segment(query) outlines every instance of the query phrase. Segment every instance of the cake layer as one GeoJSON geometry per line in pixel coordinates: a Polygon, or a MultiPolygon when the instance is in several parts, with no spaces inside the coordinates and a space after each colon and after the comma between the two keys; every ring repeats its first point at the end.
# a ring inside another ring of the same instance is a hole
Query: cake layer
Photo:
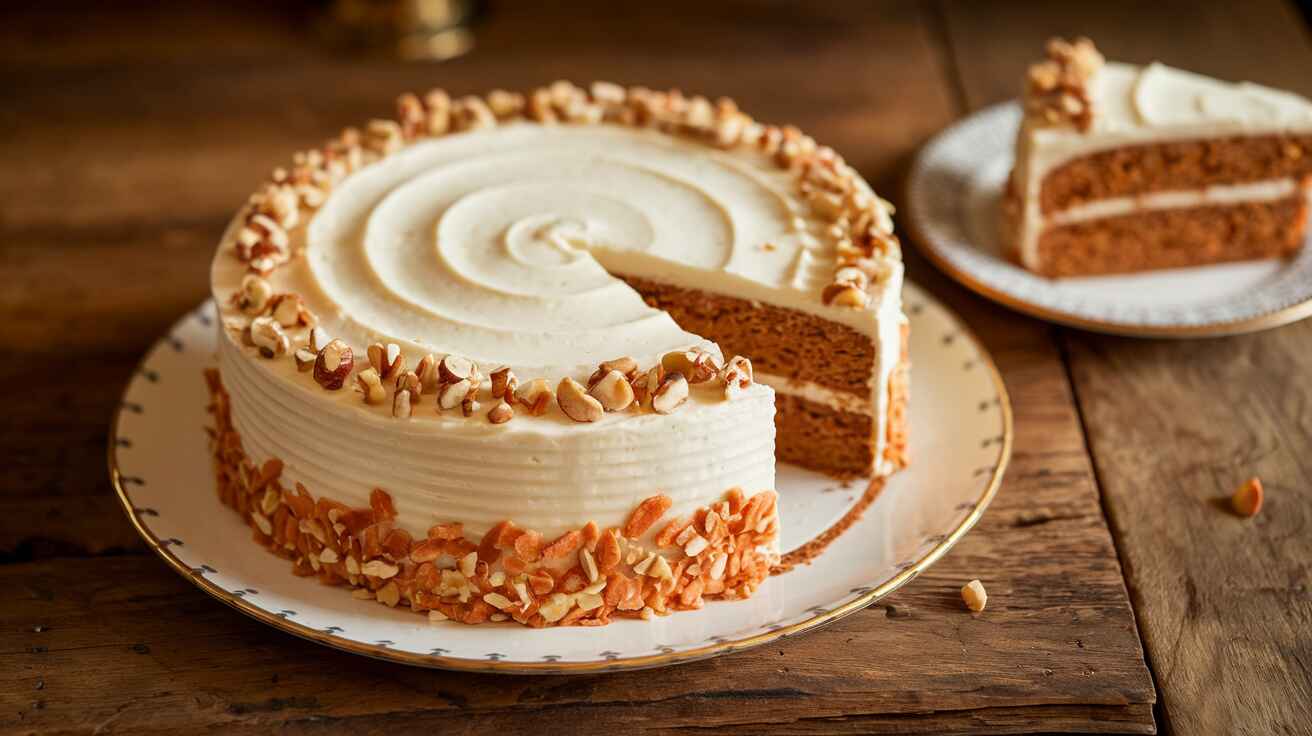
{"type": "Polygon", "coordinates": [[[598,422],[580,425],[561,415],[499,425],[428,411],[424,421],[403,421],[354,410],[360,400],[341,390],[338,401],[329,401],[317,386],[284,380],[270,362],[250,360],[228,336],[220,336],[220,369],[232,401],[232,420],[253,463],[280,459],[287,478],[347,505],[367,505],[370,491],[379,486],[391,493],[406,530],[417,535],[437,521],[460,520],[471,534],[480,535],[514,509],[516,522],[553,536],[591,521],[603,526],[619,525],[637,501],[659,492],[673,499],[672,514],[686,513],[736,486],[750,493],[774,489],[773,393],[767,386],[753,385],[741,399],[731,402],[698,390],[677,414],[607,414],[598,422]]]}
{"type": "Polygon", "coordinates": [[[1055,277],[1117,273],[1286,256],[1301,248],[1308,218],[1308,200],[1300,193],[1282,199],[1209,206],[1143,210],[1133,213],[1050,226],[1038,238],[1036,270],[1043,275],[1055,277]]]}
{"type": "Polygon", "coordinates": [[[909,328],[905,324],[900,327],[899,354],[887,381],[882,425],[874,423],[872,413],[848,406],[812,391],[790,391],[786,385],[777,389],[775,422],[779,439],[777,457],[781,460],[843,478],[865,477],[872,466],[878,469],[877,477],[905,467],[908,463],[910,377],[909,328]]]}
{"type": "Polygon", "coordinates": [[[1234,137],[1162,142],[1122,147],[1082,156],[1053,168],[1043,177],[1039,198],[1041,212],[1046,215],[1098,200],[1123,196],[1177,190],[1196,190],[1215,185],[1298,179],[1312,175],[1312,134],[1234,137]]]}
{"type": "MultiPolygon", "coordinates": [[[[838,411],[848,417],[865,416],[864,430],[840,441],[869,446],[850,449],[851,458],[866,458],[864,468],[848,463],[808,462],[806,449],[816,438],[791,426],[775,436],[781,459],[826,472],[841,465],[844,474],[883,473],[890,469],[873,461],[882,457],[885,445],[889,399],[889,379],[900,357],[901,342],[898,336],[904,326],[900,306],[900,272],[881,295],[880,308],[869,316],[873,324],[867,329],[881,338],[876,344],[851,327],[829,322],[795,310],[629,277],[624,278],[653,306],[669,313],[679,324],[720,344],[726,351],[750,357],[759,381],[773,387],[778,395],[794,397],[810,405],[838,411]]],[[[780,400],[778,411],[782,413],[790,405],[780,400]]]]}
{"type": "Polygon", "coordinates": [[[776,455],[779,460],[822,472],[843,479],[865,476],[879,457],[874,440],[876,427],[872,417],[868,414],[843,411],[791,395],[777,394],[775,420],[778,436],[800,438],[795,442],[780,442],[776,455]]]}

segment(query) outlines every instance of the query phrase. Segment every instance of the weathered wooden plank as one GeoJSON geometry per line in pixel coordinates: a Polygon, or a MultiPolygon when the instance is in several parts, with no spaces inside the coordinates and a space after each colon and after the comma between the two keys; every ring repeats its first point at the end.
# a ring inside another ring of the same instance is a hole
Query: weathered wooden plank
{"type": "MultiPolygon", "coordinates": [[[[1304,733],[1312,719],[1312,603],[1308,585],[1312,545],[1312,466],[1307,460],[1312,441],[1312,376],[1305,368],[1312,349],[1312,325],[1306,322],[1259,335],[1193,342],[1143,341],[1069,332],[1063,335],[1086,431],[1149,656],[1161,693],[1164,724],[1174,733],[1304,733]],[[1261,474],[1271,492],[1265,515],[1247,523],[1227,513],[1223,500],[1242,479],[1261,474]]],[[[948,5],[948,22],[967,101],[972,108],[1014,95],[1021,72],[1051,34],[1088,34],[1113,58],[1146,63],[1153,59],[1229,79],[1246,79],[1312,94],[1312,50],[1296,10],[1282,2],[1216,3],[1103,3],[1077,10],[1063,3],[991,6],[957,1],[948,5]]]]}
{"type": "Polygon", "coordinates": [[[1312,722],[1312,535],[1308,531],[1312,516],[1312,376],[1305,368],[1312,349],[1312,323],[1304,322],[1260,335],[1190,343],[1153,343],[1073,335],[1069,339],[1072,368],[1112,523],[1118,531],[1130,581],[1172,729],[1178,733],[1213,732],[1294,733],[1312,722]],[[1234,488],[1251,474],[1262,477],[1269,494],[1261,516],[1244,521],[1229,512],[1226,501],[1234,488]]]}

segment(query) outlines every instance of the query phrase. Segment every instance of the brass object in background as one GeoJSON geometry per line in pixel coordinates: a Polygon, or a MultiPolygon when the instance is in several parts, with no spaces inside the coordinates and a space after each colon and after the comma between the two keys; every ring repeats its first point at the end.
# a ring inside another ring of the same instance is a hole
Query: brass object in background
{"type": "Polygon", "coordinates": [[[474,38],[469,26],[478,9],[477,0],[334,0],[322,24],[324,34],[335,43],[394,55],[407,60],[447,60],[467,53],[474,46],[474,38]]]}

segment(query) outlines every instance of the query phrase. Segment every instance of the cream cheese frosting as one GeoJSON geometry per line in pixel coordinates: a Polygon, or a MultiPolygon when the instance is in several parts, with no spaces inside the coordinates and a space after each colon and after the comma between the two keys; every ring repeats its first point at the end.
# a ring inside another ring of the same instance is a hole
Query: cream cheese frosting
{"type": "MultiPolygon", "coordinates": [[[[1312,133],[1312,101],[1294,94],[1246,82],[1232,83],[1154,63],[1145,66],[1108,62],[1090,80],[1090,95],[1095,111],[1089,131],[1045,124],[1037,119],[1025,119],[1019,129],[1012,183],[1024,204],[1016,240],[1023,265],[1037,268],[1039,236],[1050,221],[1039,210],[1039,193],[1044,177],[1052,170],[1073,159],[1105,150],[1162,141],[1217,137],[1312,133]]],[[[1225,188],[1217,188],[1210,194],[1134,198],[1134,209],[1179,206],[1203,203],[1209,198],[1226,198],[1225,188]]],[[[1262,182],[1264,194],[1284,182],[1262,182]]]]}
{"type": "MultiPolygon", "coordinates": [[[[650,130],[600,125],[573,127],[517,123],[415,142],[343,179],[305,226],[291,231],[292,248],[303,254],[267,276],[275,292],[297,292],[328,334],[355,346],[358,363],[367,344],[395,342],[412,368],[425,353],[465,355],[487,368],[509,364],[521,378],[586,379],[599,362],[626,354],[649,366],[670,350],[717,347],[682,329],[613,274],[650,278],[823,315],[880,340],[879,368],[872,377],[867,411],[886,416],[888,378],[897,360],[902,264],[890,262],[888,279],[871,287],[872,308],[859,310],[825,305],[818,297],[838,262],[825,222],[797,195],[794,176],[755,151],[724,151],[650,130]]],[[[408,420],[393,419],[385,406],[366,406],[351,389],[325,392],[287,361],[259,361],[232,330],[225,330],[218,356],[235,423],[252,458],[281,458],[286,478],[348,505],[367,505],[369,490],[382,486],[394,497],[401,524],[416,535],[436,521],[459,518],[474,535],[507,517],[549,536],[593,522],[603,526],[620,524],[638,500],[660,492],[672,498],[674,515],[704,505],[736,486],[750,494],[774,487],[773,390],[757,383],[735,402],[697,389],[675,415],[608,413],[597,423],[580,425],[557,413],[495,425],[436,410],[429,394],[408,420]]],[[[235,318],[239,309],[228,300],[247,271],[224,247],[212,263],[213,292],[226,317],[235,318]]],[[[238,216],[224,240],[230,242],[243,218],[238,216]]]]}
{"type": "MultiPolygon", "coordinates": [[[[721,151],[653,131],[607,126],[565,127],[521,123],[415,143],[344,180],[310,222],[304,238],[306,266],[294,262],[271,277],[278,291],[300,292],[330,334],[354,345],[393,341],[412,357],[428,353],[463,355],[485,365],[510,365],[522,376],[586,376],[601,361],[627,354],[648,365],[665,352],[701,343],[610,273],[652,278],[693,288],[727,290],[746,298],[821,314],[873,336],[877,324],[868,312],[823,305],[816,297],[835,270],[835,253],[822,235],[825,225],[794,193],[794,179],[758,153],[721,151]]],[[[216,294],[231,293],[245,270],[234,259],[218,257],[213,265],[216,294]]],[[[899,293],[896,282],[884,290],[899,293]]]]}

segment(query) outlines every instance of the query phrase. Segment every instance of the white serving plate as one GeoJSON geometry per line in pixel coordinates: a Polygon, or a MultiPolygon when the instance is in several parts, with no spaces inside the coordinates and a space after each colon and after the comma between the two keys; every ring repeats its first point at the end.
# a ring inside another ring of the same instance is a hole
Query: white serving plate
{"type": "Polygon", "coordinates": [[[1304,247],[1294,258],[1242,262],[1123,275],[1052,279],[1025,270],[1004,250],[999,233],[999,203],[1013,160],[1013,147],[1022,112],[1015,101],[984,108],[942,132],[919,152],[908,179],[907,206],[910,228],[923,252],[946,273],[978,293],[1011,308],[1046,320],[1101,332],[1136,336],[1195,337],[1243,333],[1271,328],[1312,315],[1312,247],[1304,247]]]}
{"type": "MultiPolygon", "coordinates": [[[[509,624],[470,626],[450,622],[430,623],[425,616],[354,599],[347,590],[292,576],[289,563],[257,547],[243,521],[217,500],[204,426],[210,425],[202,370],[215,362],[214,304],[208,302],[181,320],[146,356],[126,391],[110,436],[109,465],[114,486],[137,530],[170,566],[219,600],[275,628],[347,651],[421,666],[500,672],[576,672],[660,666],[739,650],[805,631],[860,609],[898,588],[934,562],[974,524],[998,488],[1010,453],[1012,432],[1009,400],[992,360],[954,315],[912,284],[904,293],[911,324],[912,389],[911,406],[912,467],[890,480],[863,517],[813,563],[768,579],[749,601],[708,603],[703,609],[645,621],[620,619],[605,627],[572,627],[536,630],[509,624]]],[[[778,473],[785,550],[797,547],[829,527],[863,494],[865,483],[844,485],[797,468],[781,466],[778,473]]]]}

